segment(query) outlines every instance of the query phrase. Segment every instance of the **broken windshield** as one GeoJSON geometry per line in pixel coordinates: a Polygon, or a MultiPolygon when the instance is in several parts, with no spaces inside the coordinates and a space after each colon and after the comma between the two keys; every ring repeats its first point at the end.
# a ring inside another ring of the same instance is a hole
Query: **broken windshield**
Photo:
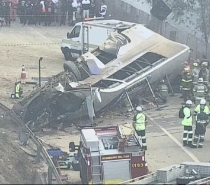
{"type": "Polygon", "coordinates": [[[111,54],[116,56],[117,55],[120,48],[121,47],[127,44],[128,42],[127,40],[123,35],[116,32],[112,32],[104,43],[100,46],[99,47],[100,50],[109,54],[111,54]]]}

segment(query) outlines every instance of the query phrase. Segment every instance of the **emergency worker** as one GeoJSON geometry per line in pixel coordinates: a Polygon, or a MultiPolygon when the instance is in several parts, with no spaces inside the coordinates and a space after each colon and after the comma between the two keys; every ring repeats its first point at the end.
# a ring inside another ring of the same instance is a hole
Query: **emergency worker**
{"type": "Polygon", "coordinates": [[[185,108],[184,106],[183,111],[184,117],[182,121],[182,125],[184,126],[183,139],[183,146],[191,146],[192,144],[193,131],[192,130],[192,117],[191,110],[192,102],[191,100],[187,100],[185,104],[185,108]]]}
{"type": "Polygon", "coordinates": [[[197,114],[196,127],[195,131],[194,136],[193,142],[191,148],[197,148],[197,144],[199,149],[203,147],[203,144],[205,136],[206,131],[206,127],[209,123],[208,114],[205,113],[205,112],[201,112],[197,114]]]}
{"type": "Polygon", "coordinates": [[[194,114],[196,117],[198,113],[199,114],[201,112],[203,112],[207,114],[208,116],[210,112],[208,106],[206,104],[206,100],[205,99],[201,99],[200,102],[200,104],[196,106],[195,111],[194,109],[194,114]]]}
{"type": "Polygon", "coordinates": [[[198,105],[201,100],[201,99],[205,99],[206,96],[208,92],[208,89],[206,85],[204,85],[203,80],[202,78],[199,78],[198,83],[193,89],[193,92],[195,100],[195,105],[198,105]]]}
{"type": "Polygon", "coordinates": [[[209,81],[209,76],[208,63],[207,62],[203,62],[201,65],[201,68],[199,74],[199,78],[203,78],[204,84],[206,84],[207,85],[209,81]]]}
{"type": "Polygon", "coordinates": [[[199,77],[200,68],[199,67],[199,63],[197,62],[193,62],[192,77],[193,82],[193,86],[197,85],[199,77]]]}
{"type": "Polygon", "coordinates": [[[18,100],[20,98],[21,94],[21,86],[20,82],[16,82],[18,83],[15,83],[15,96],[18,100]]]}
{"type": "Polygon", "coordinates": [[[138,137],[139,141],[142,140],[142,146],[144,150],[147,150],[146,137],[145,128],[146,130],[146,121],[147,119],[145,114],[141,112],[144,111],[141,109],[143,108],[139,106],[137,107],[136,108],[137,114],[135,115],[133,119],[134,125],[135,130],[139,138],[138,137]]]}
{"type": "Polygon", "coordinates": [[[189,71],[185,69],[183,74],[182,77],[182,81],[180,87],[181,92],[182,90],[182,95],[184,99],[185,103],[189,98],[190,100],[190,96],[192,87],[192,77],[189,71]]]}
{"type": "Polygon", "coordinates": [[[190,72],[191,69],[189,63],[186,61],[183,62],[184,68],[185,69],[190,72]]]}
{"type": "Polygon", "coordinates": [[[156,96],[158,99],[159,100],[163,101],[161,102],[165,104],[167,102],[168,94],[169,96],[168,92],[168,88],[167,85],[166,85],[164,80],[161,80],[157,88],[157,91],[156,96]]]}

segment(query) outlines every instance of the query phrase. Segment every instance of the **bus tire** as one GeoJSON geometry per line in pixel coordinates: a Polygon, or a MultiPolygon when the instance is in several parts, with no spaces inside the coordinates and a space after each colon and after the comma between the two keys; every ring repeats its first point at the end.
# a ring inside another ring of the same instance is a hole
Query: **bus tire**
{"type": "Polygon", "coordinates": [[[82,79],[81,73],[80,72],[78,68],[74,63],[75,62],[69,61],[65,61],[67,62],[64,62],[63,66],[64,70],[69,72],[73,74],[75,77],[77,81],[81,81],[82,79]]]}
{"type": "Polygon", "coordinates": [[[67,47],[65,48],[63,54],[64,52],[64,57],[66,61],[70,60],[74,60],[73,59],[70,49],[68,49],[67,47]]]}

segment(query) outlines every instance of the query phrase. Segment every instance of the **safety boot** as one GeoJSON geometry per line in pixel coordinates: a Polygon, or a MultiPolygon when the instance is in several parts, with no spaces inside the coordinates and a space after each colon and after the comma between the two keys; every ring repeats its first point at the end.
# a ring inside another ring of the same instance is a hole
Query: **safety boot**
{"type": "Polygon", "coordinates": [[[197,148],[197,145],[193,145],[193,144],[189,147],[192,148],[197,148]]]}

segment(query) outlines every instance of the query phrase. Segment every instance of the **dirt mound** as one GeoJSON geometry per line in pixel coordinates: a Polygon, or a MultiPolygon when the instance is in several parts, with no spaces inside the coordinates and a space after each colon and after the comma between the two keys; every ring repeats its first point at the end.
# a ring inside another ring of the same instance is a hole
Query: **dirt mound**
{"type": "Polygon", "coordinates": [[[16,142],[17,136],[17,135],[10,132],[8,130],[0,129],[0,149],[1,147],[0,154],[0,184],[31,184],[33,180],[33,174],[34,174],[32,166],[32,161],[27,154],[23,152],[20,148],[19,144],[16,142]]]}

